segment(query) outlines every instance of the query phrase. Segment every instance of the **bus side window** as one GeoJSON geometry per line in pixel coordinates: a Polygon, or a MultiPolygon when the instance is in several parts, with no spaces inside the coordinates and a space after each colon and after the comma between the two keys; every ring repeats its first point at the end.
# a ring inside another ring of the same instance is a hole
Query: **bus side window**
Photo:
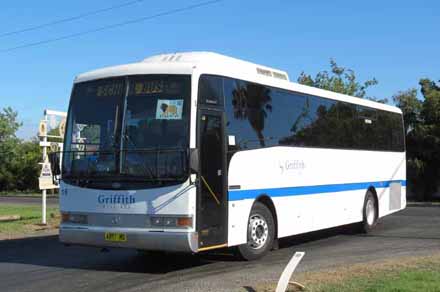
{"type": "Polygon", "coordinates": [[[393,122],[391,118],[391,114],[387,112],[383,111],[378,111],[378,115],[376,131],[376,150],[382,150],[386,151],[392,149],[392,136],[393,122]]]}
{"type": "Polygon", "coordinates": [[[259,118],[255,115],[257,112],[258,100],[254,95],[255,89],[246,82],[228,78],[224,78],[225,107],[227,124],[226,125],[226,135],[230,135],[235,136],[236,148],[238,150],[261,148],[261,140],[263,128],[262,130],[259,118]],[[254,96],[251,101],[248,100],[250,95],[254,96]]]}
{"type": "Polygon", "coordinates": [[[335,148],[339,143],[338,123],[337,116],[336,102],[332,100],[321,98],[322,97],[309,96],[309,114],[308,118],[310,122],[309,128],[310,128],[309,134],[306,141],[306,146],[328,148],[335,148]]]}
{"type": "Polygon", "coordinates": [[[391,150],[401,152],[405,151],[404,138],[404,129],[403,120],[401,115],[396,113],[387,113],[390,115],[390,119],[391,135],[390,134],[391,140],[391,150]]]}
{"type": "Polygon", "coordinates": [[[355,105],[349,103],[341,102],[337,102],[338,118],[338,131],[339,139],[338,137],[339,142],[338,147],[345,149],[351,149],[355,148],[356,144],[355,137],[355,126],[353,122],[355,118],[356,114],[356,109],[355,105]]]}
{"type": "Polygon", "coordinates": [[[356,141],[357,147],[355,148],[366,150],[375,150],[377,146],[376,147],[377,142],[376,138],[377,116],[377,112],[375,109],[369,108],[362,106],[357,106],[357,118],[355,122],[356,132],[355,130],[356,136],[356,141]]]}

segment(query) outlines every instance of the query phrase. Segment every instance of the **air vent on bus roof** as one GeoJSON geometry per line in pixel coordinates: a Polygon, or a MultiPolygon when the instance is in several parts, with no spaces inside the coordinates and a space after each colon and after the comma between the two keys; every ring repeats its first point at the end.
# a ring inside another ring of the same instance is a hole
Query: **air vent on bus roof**
{"type": "MultiPolygon", "coordinates": [[[[176,62],[180,60],[182,56],[177,54],[166,54],[168,55],[164,55],[161,59],[162,62],[169,62],[176,61],[176,62]]],[[[153,61],[154,55],[152,58],[148,58],[143,61],[147,60],[152,59],[153,61]]]]}
{"type": "Polygon", "coordinates": [[[262,68],[258,67],[257,68],[257,74],[263,75],[269,77],[271,77],[284,80],[288,80],[287,75],[282,73],[277,72],[262,68]]]}

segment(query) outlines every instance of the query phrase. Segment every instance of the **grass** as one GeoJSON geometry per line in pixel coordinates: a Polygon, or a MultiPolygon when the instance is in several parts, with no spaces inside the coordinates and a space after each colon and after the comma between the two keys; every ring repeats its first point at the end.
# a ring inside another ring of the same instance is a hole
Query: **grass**
{"type": "MultiPolygon", "coordinates": [[[[304,284],[306,289],[302,291],[319,292],[347,292],[351,291],[378,292],[411,292],[415,291],[434,292],[440,292],[440,253],[429,257],[412,257],[392,259],[361,264],[357,264],[339,268],[314,272],[308,272],[297,275],[294,280],[304,284]]],[[[254,290],[260,292],[265,292],[274,291],[274,283],[259,286],[254,290]]],[[[296,291],[294,287],[290,287],[287,291],[291,292],[296,291]]]]}
{"type": "Polygon", "coordinates": [[[387,292],[408,291],[422,291],[429,292],[440,291],[440,265],[434,270],[425,268],[411,269],[396,272],[396,271],[390,273],[386,275],[378,275],[371,277],[357,277],[343,283],[335,284],[326,284],[316,285],[315,288],[310,287],[307,291],[324,291],[329,292],[362,291],[368,292],[379,291],[387,292]]]}
{"type": "Polygon", "coordinates": [[[19,235],[31,233],[39,230],[52,228],[56,228],[58,225],[60,217],[58,208],[52,207],[47,208],[47,226],[42,226],[41,223],[42,218],[41,213],[41,206],[37,205],[24,205],[2,204],[0,207],[0,215],[21,215],[21,220],[6,222],[0,222],[0,239],[11,238],[19,235]]]}

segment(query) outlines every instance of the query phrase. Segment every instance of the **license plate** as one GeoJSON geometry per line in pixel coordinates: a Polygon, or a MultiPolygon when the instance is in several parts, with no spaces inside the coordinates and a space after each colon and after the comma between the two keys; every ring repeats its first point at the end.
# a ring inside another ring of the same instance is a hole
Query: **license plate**
{"type": "Polygon", "coordinates": [[[117,242],[125,242],[127,241],[127,237],[126,234],[122,233],[105,233],[105,239],[106,241],[117,242]]]}

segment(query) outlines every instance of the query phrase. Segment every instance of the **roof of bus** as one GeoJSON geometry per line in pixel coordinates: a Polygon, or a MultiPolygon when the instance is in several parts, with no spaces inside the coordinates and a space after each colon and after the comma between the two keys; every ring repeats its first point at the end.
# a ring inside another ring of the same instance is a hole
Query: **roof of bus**
{"type": "Polygon", "coordinates": [[[181,53],[161,54],[144,59],[142,62],[104,68],[78,75],[75,79],[75,83],[104,78],[129,75],[146,74],[192,74],[196,72],[200,74],[210,74],[226,76],[297,92],[307,94],[348,102],[394,112],[401,113],[400,109],[393,106],[371,101],[366,99],[354,97],[312,87],[290,82],[287,72],[280,70],[211,52],[185,52],[181,53]]]}

